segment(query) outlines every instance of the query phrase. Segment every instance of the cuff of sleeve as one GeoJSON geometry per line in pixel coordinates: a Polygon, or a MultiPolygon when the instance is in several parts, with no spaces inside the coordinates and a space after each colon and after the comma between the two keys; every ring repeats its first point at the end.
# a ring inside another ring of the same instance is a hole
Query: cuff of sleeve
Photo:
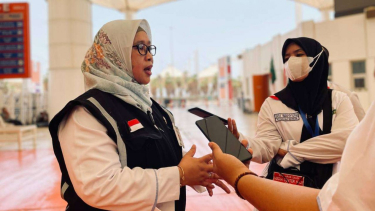
{"type": "MultiPolygon", "coordinates": [[[[334,175],[328,180],[320,191],[318,195],[317,200],[320,211],[327,210],[330,208],[334,210],[338,210],[340,209],[334,205],[333,200],[332,200],[337,190],[339,181],[339,173],[337,173],[334,175]]],[[[336,202],[341,203],[340,198],[338,198],[339,200],[337,201],[336,199],[336,202]]],[[[347,199],[341,198],[342,199],[346,200],[347,199]]]]}
{"type": "Polygon", "coordinates": [[[319,211],[323,211],[320,200],[320,198],[321,197],[317,196],[317,202],[319,210],[319,211]]]}
{"type": "Polygon", "coordinates": [[[176,167],[168,167],[157,170],[158,184],[159,189],[158,192],[158,199],[157,203],[161,203],[165,202],[178,200],[180,195],[180,177],[178,167],[174,166],[176,167]]]}
{"type": "Polygon", "coordinates": [[[288,144],[290,140],[284,142],[282,142],[279,148],[284,150],[287,151],[288,149],[288,144]]]}
{"type": "Polygon", "coordinates": [[[288,152],[284,157],[281,162],[280,165],[280,166],[284,168],[284,169],[297,166],[301,164],[304,161],[302,160],[298,158],[298,160],[294,155],[293,157],[292,153],[288,152]]]}
{"type": "Polygon", "coordinates": [[[192,187],[196,192],[201,193],[205,192],[206,190],[207,189],[203,186],[192,186],[192,187]]]}

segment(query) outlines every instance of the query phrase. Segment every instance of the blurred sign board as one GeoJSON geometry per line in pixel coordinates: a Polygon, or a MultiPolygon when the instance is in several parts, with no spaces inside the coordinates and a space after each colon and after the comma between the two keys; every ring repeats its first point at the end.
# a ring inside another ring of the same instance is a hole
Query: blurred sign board
{"type": "Polygon", "coordinates": [[[28,3],[1,3],[0,6],[0,78],[26,78],[30,77],[30,50],[29,7],[28,3]]]}
{"type": "Polygon", "coordinates": [[[375,0],[335,0],[334,4],[335,6],[335,18],[354,14],[363,13],[365,8],[372,6],[375,6],[375,0]]]}
{"type": "Polygon", "coordinates": [[[219,74],[218,81],[219,99],[222,100],[231,100],[233,97],[232,83],[231,74],[231,63],[230,56],[227,56],[220,58],[218,62],[219,64],[219,74]]]}

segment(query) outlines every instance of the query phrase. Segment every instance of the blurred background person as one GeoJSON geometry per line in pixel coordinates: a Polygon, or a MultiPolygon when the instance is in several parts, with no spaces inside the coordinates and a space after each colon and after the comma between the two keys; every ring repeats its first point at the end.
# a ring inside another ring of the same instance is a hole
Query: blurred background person
{"type": "Polygon", "coordinates": [[[10,114],[6,107],[3,107],[2,109],[1,116],[6,123],[9,123],[15,125],[22,125],[22,121],[21,123],[20,121],[15,119],[11,119],[10,114]]]}

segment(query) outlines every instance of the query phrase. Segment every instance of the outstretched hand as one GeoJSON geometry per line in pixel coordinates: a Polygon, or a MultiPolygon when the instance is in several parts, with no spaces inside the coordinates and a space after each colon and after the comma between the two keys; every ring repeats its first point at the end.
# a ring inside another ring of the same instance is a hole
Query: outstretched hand
{"type": "Polygon", "coordinates": [[[199,158],[194,158],[194,156],[196,152],[196,147],[197,146],[193,145],[190,150],[186,153],[180,162],[179,165],[184,171],[184,180],[181,180],[181,185],[191,185],[189,186],[200,185],[207,186],[208,184],[205,180],[208,176],[210,171],[211,173],[213,168],[212,164],[208,164],[212,159],[212,154],[208,154],[199,158]]]}
{"type": "Polygon", "coordinates": [[[206,186],[209,196],[213,197],[213,189],[216,187],[212,184],[214,184],[222,189],[227,193],[229,194],[230,193],[230,189],[221,181],[223,179],[215,173],[212,172],[212,176],[208,179],[205,180],[211,184],[208,186],[206,186]]]}
{"type": "Polygon", "coordinates": [[[236,178],[238,175],[244,172],[249,172],[250,170],[239,160],[235,157],[231,155],[223,153],[219,146],[215,143],[210,141],[209,146],[212,150],[213,154],[213,171],[221,177],[227,182],[231,185],[233,186],[236,178]]]}
{"type": "MultiPolygon", "coordinates": [[[[242,140],[241,143],[245,148],[248,146],[248,141],[246,140],[242,140]]],[[[251,160],[247,161],[245,161],[244,164],[247,168],[249,168],[251,160]]],[[[250,148],[246,149],[249,151],[252,156],[253,154],[253,150],[250,148]]]]}
{"type": "Polygon", "coordinates": [[[184,170],[184,180],[180,181],[181,185],[185,185],[194,186],[198,185],[206,187],[209,194],[211,197],[213,194],[213,189],[215,188],[214,184],[222,188],[225,192],[230,193],[229,188],[223,183],[218,175],[213,172],[212,154],[208,154],[199,158],[194,158],[196,151],[196,147],[194,144],[189,151],[185,155],[180,162],[179,166],[184,170]]]}

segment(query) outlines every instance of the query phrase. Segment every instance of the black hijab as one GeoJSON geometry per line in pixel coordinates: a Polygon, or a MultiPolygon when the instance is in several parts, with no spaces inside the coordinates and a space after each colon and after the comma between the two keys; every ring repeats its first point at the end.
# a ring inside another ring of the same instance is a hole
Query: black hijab
{"type": "MultiPolygon", "coordinates": [[[[315,63],[316,59],[318,59],[317,63],[309,74],[307,78],[300,82],[294,82],[289,79],[289,82],[286,88],[290,90],[294,99],[299,107],[307,114],[314,116],[318,114],[322,111],[323,103],[327,95],[328,91],[327,84],[329,64],[328,61],[328,52],[325,48],[319,59],[317,58],[309,65],[311,66],[315,63]]],[[[285,56],[287,48],[289,44],[294,43],[301,47],[303,51],[304,50],[308,57],[315,57],[322,51],[323,47],[320,43],[313,39],[304,37],[298,38],[291,38],[286,40],[283,46],[282,51],[282,56],[284,64],[285,62],[285,56]]]]}

